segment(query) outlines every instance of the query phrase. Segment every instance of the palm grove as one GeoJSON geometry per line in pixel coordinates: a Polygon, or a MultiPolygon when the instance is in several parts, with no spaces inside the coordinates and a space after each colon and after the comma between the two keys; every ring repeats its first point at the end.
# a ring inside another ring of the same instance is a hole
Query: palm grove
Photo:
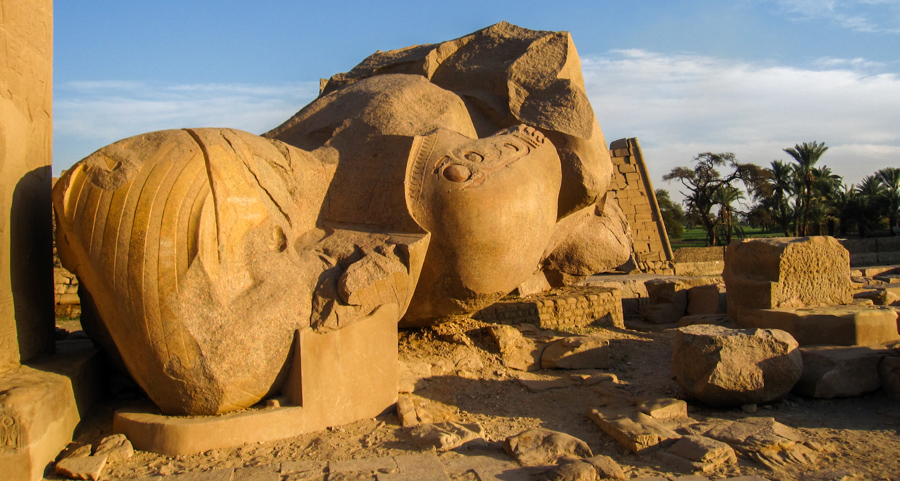
{"type": "Polygon", "coordinates": [[[769,232],[780,232],[787,236],[829,235],[869,237],[884,231],[898,235],[900,231],[900,167],[887,167],[867,176],[857,185],[845,185],[840,177],[818,161],[829,148],[816,141],[797,145],[783,150],[792,158],[789,162],[775,160],[767,168],[748,163],[739,163],[733,153],[702,153],[695,157],[693,167],[680,166],[663,176],[664,181],[679,181],[683,188],[685,210],[672,202],[664,189],[656,190],[663,218],[670,236],[679,238],[683,224],[702,227],[706,232],[706,245],[726,245],[735,237],[743,237],[742,225],[762,228],[769,232]]]}

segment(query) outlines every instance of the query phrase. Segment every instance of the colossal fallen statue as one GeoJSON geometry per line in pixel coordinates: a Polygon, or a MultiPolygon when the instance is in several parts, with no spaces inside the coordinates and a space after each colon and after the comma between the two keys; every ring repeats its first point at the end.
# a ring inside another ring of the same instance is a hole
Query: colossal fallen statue
{"type": "Polygon", "coordinates": [[[621,213],[605,199],[612,164],[585,92],[578,58],[568,33],[532,31],[502,23],[453,41],[374,54],[349,72],[331,77],[318,98],[264,137],[229,129],[187,129],[156,132],[129,138],[104,147],[69,170],[54,188],[60,258],[82,283],[85,327],[112,352],[165,414],[216,414],[246,407],[281,391],[294,357],[305,358],[293,339],[298,330],[335,331],[389,311],[400,325],[419,326],[475,312],[526,283],[558,285],[626,262],[632,248],[621,213]]]}

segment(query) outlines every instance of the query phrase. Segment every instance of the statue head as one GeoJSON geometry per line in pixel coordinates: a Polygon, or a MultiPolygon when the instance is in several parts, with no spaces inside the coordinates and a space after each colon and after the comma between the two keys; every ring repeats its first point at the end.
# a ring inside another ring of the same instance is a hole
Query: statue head
{"type": "Polygon", "coordinates": [[[552,143],[533,127],[518,125],[481,139],[472,139],[453,131],[441,129],[415,139],[408,164],[406,190],[408,208],[413,217],[432,237],[419,285],[404,322],[414,326],[418,320],[468,312],[473,308],[493,301],[511,291],[536,270],[554,228],[561,176],[559,157],[552,143]]]}

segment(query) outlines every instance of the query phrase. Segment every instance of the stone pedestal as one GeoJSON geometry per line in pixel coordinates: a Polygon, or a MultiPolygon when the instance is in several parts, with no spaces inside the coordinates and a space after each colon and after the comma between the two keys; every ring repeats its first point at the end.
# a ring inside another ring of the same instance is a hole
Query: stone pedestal
{"type": "Polygon", "coordinates": [[[243,444],[277,440],[377,416],[396,402],[398,374],[397,327],[398,309],[396,305],[387,305],[378,309],[370,316],[350,326],[323,334],[306,329],[299,332],[295,344],[294,358],[284,394],[291,406],[255,409],[215,416],[185,417],[160,415],[156,408],[118,410],[114,420],[114,430],[126,435],[136,449],[168,455],[187,455],[214,449],[229,448],[243,444]]]}

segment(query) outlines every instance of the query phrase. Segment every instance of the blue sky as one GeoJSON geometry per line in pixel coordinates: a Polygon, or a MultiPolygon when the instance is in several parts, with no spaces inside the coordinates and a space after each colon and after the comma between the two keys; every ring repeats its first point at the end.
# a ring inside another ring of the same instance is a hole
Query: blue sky
{"type": "Polygon", "coordinates": [[[541,2],[531,1],[371,2],[353,1],[144,1],[56,0],[54,7],[54,170],[56,174],[98,148],[122,138],[153,130],[189,127],[234,127],[258,134],[275,127],[315,97],[320,79],[348,70],[374,51],[449,40],[503,20],[531,29],[570,31],[582,59],[587,91],[607,141],[636,136],[641,142],[655,186],[677,192],[678,184],[662,182],[661,176],[677,165],[688,165],[698,152],[734,152],[741,161],[768,165],[772,160],[789,158],[781,149],[806,141],[823,141],[831,148],[820,161],[852,183],[884,166],[900,166],[900,0],[570,1],[541,2]]]}

